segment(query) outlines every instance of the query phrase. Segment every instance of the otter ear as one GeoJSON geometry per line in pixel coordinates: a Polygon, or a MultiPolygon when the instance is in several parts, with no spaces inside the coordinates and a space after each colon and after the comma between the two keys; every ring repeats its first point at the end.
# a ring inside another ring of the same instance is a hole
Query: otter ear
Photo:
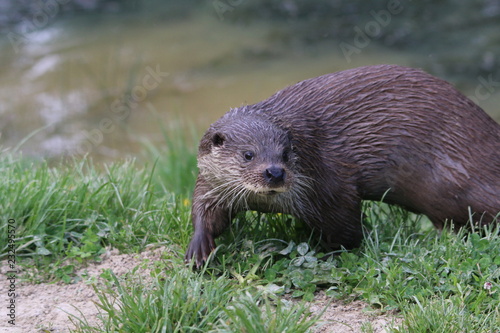
{"type": "Polygon", "coordinates": [[[225,138],[222,133],[216,132],[212,137],[212,145],[216,147],[219,147],[223,145],[225,140],[225,138]]]}
{"type": "Polygon", "coordinates": [[[209,128],[200,141],[198,152],[201,155],[209,154],[212,150],[215,147],[219,147],[223,145],[225,140],[225,138],[223,134],[219,132],[216,132],[209,128]]]}

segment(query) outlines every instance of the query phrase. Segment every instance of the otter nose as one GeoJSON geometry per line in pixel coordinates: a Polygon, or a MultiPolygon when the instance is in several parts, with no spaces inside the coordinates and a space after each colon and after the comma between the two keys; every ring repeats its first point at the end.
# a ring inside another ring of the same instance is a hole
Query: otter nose
{"type": "Polygon", "coordinates": [[[267,168],[264,173],[264,177],[269,184],[276,185],[282,184],[284,182],[286,173],[284,169],[280,167],[274,166],[270,166],[272,167],[267,168]]]}

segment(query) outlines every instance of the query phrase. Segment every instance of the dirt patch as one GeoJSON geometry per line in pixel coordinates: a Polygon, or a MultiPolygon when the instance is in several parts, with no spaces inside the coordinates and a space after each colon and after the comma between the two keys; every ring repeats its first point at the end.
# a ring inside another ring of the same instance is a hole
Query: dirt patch
{"type": "Polygon", "coordinates": [[[326,307],[327,307],[321,318],[321,325],[313,332],[317,333],[338,332],[362,332],[363,325],[371,324],[372,331],[367,329],[367,332],[371,332],[384,333],[388,331],[388,328],[393,327],[402,320],[389,314],[379,315],[364,311],[368,307],[365,302],[357,301],[346,304],[340,301],[333,301],[331,304],[331,299],[321,291],[316,297],[310,309],[314,314],[318,314],[326,307]]]}
{"type": "MultiPolygon", "coordinates": [[[[147,260],[159,260],[164,248],[159,248],[149,251],[145,251],[140,254],[119,254],[117,250],[111,250],[104,254],[101,263],[93,263],[79,270],[76,274],[83,277],[80,281],[73,284],[55,283],[30,284],[16,283],[16,314],[15,327],[8,323],[6,317],[6,308],[2,305],[0,313],[0,333],[49,332],[53,333],[68,332],[70,328],[75,328],[69,317],[71,313],[81,318],[83,314],[92,325],[98,323],[99,311],[95,304],[98,299],[91,285],[85,282],[97,278],[105,269],[110,269],[118,276],[125,274],[147,260]]],[[[2,276],[1,281],[5,281],[6,273],[9,269],[5,260],[0,269],[2,276]]],[[[7,283],[0,283],[0,295],[7,295],[8,287],[7,283]]]]}
{"type": "MultiPolygon", "coordinates": [[[[110,269],[118,276],[125,274],[147,260],[153,261],[159,260],[164,248],[157,248],[153,250],[144,251],[140,254],[120,254],[115,250],[109,251],[104,255],[102,263],[95,263],[79,270],[77,274],[86,278],[74,284],[64,284],[60,283],[48,284],[16,284],[16,311],[15,326],[9,325],[5,303],[1,304],[0,319],[0,333],[50,332],[55,333],[67,332],[74,327],[69,317],[71,313],[81,318],[83,314],[92,325],[98,323],[99,311],[95,304],[98,299],[91,285],[85,282],[98,277],[106,269],[110,269]]],[[[334,302],[329,305],[322,318],[324,324],[315,331],[319,333],[332,332],[361,332],[362,324],[370,322],[375,332],[385,332],[386,327],[394,321],[394,317],[386,316],[375,316],[364,313],[365,303],[355,302],[346,305],[340,302],[334,302]]],[[[9,286],[6,282],[6,274],[9,269],[5,260],[0,268],[1,277],[0,294],[4,300],[8,292],[9,286]]],[[[321,293],[316,298],[311,308],[314,313],[320,313],[329,302],[328,297],[321,293]]]]}

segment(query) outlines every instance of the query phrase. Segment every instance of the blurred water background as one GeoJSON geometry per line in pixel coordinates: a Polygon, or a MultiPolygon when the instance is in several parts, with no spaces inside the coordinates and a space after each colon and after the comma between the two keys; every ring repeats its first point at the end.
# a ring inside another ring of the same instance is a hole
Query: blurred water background
{"type": "Polygon", "coordinates": [[[187,130],[198,128],[200,135],[206,127],[231,108],[265,99],[279,89],[307,78],[363,65],[387,63],[419,67],[452,83],[500,123],[500,0],[381,1],[241,0],[179,1],[141,0],[60,0],[18,1],[0,0],[0,150],[10,150],[22,143],[20,150],[26,155],[48,158],[89,155],[99,162],[137,155],[143,148],[143,140],[162,145],[161,126],[187,130]]]}

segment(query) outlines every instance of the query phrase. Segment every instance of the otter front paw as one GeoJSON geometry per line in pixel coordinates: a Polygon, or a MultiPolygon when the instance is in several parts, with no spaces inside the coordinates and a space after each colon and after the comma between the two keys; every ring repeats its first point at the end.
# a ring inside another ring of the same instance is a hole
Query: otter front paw
{"type": "Polygon", "coordinates": [[[190,262],[191,260],[195,260],[196,268],[202,267],[207,260],[209,255],[215,248],[215,244],[214,239],[210,233],[206,232],[195,232],[191,241],[188,247],[185,257],[185,262],[190,262]]]}

